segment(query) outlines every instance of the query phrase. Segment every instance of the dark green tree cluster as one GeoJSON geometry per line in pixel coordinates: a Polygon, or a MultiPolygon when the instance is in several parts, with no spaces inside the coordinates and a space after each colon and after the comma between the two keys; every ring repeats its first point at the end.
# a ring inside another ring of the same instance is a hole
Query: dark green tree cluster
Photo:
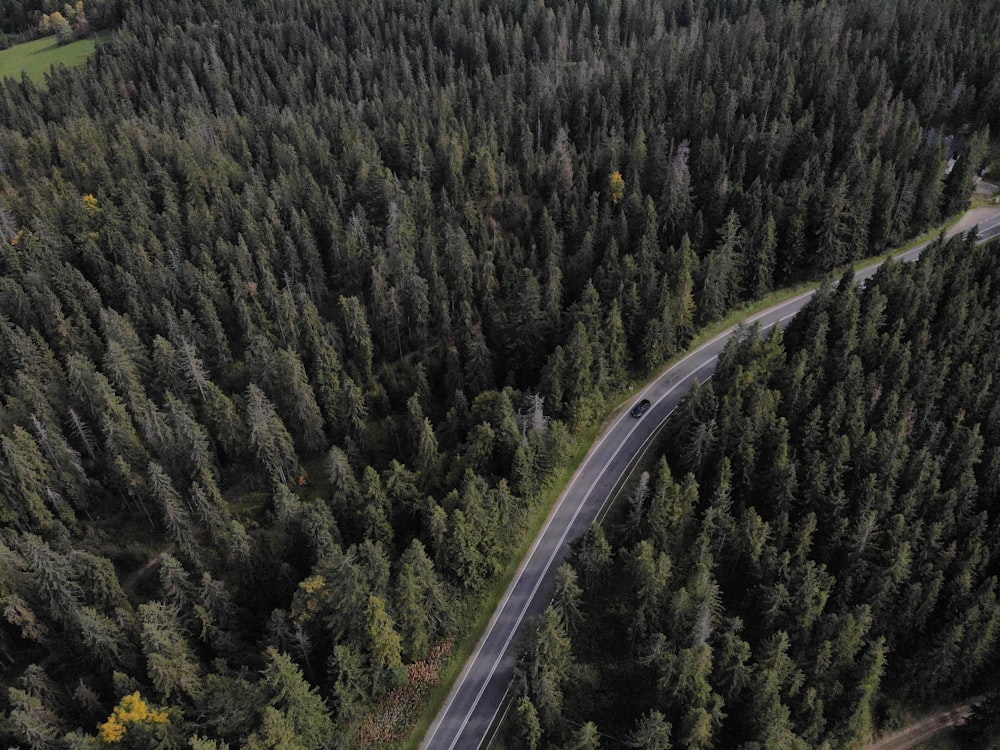
{"type": "MultiPolygon", "coordinates": [[[[204,748],[315,747],[350,744],[357,721],[444,637],[497,571],[573,428],[602,412],[608,394],[683,348],[698,327],[782,281],[877,251],[963,205],[971,189],[970,170],[997,109],[997,14],[992,3],[864,2],[473,3],[165,0],[155,3],[101,4],[121,25],[83,71],[57,69],[44,92],[26,80],[0,80],[0,665],[8,689],[0,741],[31,747],[88,747],[95,727],[131,694],[170,719],[129,730],[127,742],[204,748]],[[944,133],[968,135],[955,177],[944,178],[944,133]]],[[[548,729],[564,690],[558,653],[526,680],[551,698],[536,717],[548,729]]],[[[576,627],[575,579],[568,571],[551,629],[576,627]]],[[[609,563],[597,547],[579,580],[598,579],[609,563]]]]}
{"type": "Polygon", "coordinates": [[[522,697],[513,729],[527,747],[573,747],[579,726],[592,719],[602,731],[601,747],[768,748],[848,747],[890,724],[901,706],[929,708],[988,696],[968,732],[980,740],[996,729],[995,681],[1000,662],[1000,549],[1000,400],[995,375],[1000,365],[1000,306],[996,246],[975,246],[970,236],[937,243],[914,265],[887,264],[861,291],[846,276],[838,286],[825,286],[786,330],[764,336],[748,327],[728,345],[713,379],[688,396],[667,432],[672,438],[654,476],[645,475],[607,535],[597,526],[579,541],[567,573],[582,580],[569,615],[559,594],[524,656],[522,697]]]}

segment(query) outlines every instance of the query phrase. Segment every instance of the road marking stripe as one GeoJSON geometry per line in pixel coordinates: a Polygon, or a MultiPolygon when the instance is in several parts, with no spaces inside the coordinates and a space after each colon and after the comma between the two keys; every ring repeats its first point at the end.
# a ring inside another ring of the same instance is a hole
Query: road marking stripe
{"type": "MultiPolygon", "coordinates": [[[[624,409],[596,443],[591,447],[577,471],[554,505],[541,531],[521,564],[504,597],[491,619],[486,633],[481,639],[456,681],[448,698],[421,747],[429,748],[468,675],[494,630],[514,591],[523,577],[524,572],[562,507],[565,499],[587,466],[588,460],[616,430],[628,412],[624,409]]],[[[452,750],[466,727],[488,684],[506,653],[508,647],[551,564],[565,542],[565,538],[596,485],[634,431],[638,428],[638,423],[628,431],[608,461],[603,465],[564,529],[559,541],[534,586],[501,650],[460,727],[458,734],[447,749],[452,750]]],[[[815,294],[817,287],[751,316],[726,329],[688,354],[672,366],[659,374],[638,393],[644,395],[664,378],[702,350],[715,344],[721,339],[730,337],[740,325],[751,324],[815,294]]],[[[888,260],[905,261],[916,258],[934,239],[901,254],[884,260],[863,270],[873,272],[888,260]]],[[[657,405],[678,387],[706,365],[718,359],[717,354],[682,378],[657,400],[657,405]]],[[[797,310],[763,327],[764,331],[797,315],[797,310]]],[[[655,428],[651,436],[662,428],[670,413],[655,428]]],[[[999,217],[988,226],[988,230],[1000,225],[999,217]]],[[[947,239],[961,232],[944,233],[947,239]]],[[[491,725],[499,711],[499,706],[491,718],[491,725]]],[[[639,448],[644,449],[649,438],[639,448]]],[[[510,690],[508,685],[504,698],[510,690]]],[[[603,502],[600,511],[604,510],[603,502]]]]}
{"type": "MultiPolygon", "coordinates": [[[[508,634],[500,653],[495,660],[484,680],[452,743],[448,746],[448,750],[453,750],[505,655],[508,647],[519,629],[525,615],[554,561],[562,552],[567,537],[581,512],[585,507],[596,486],[600,482],[608,468],[617,458],[629,438],[642,424],[637,420],[617,445],[612,454],[604,463],[577,505],[568,523],[563,527],[563,531],[544,566],[535,581],[531,591],[508,634]]],[[[697,367],[686,377],[672,386],[656,400],[654,406],[660,403],[698,371],[717,361],[718,356],[714,356],[697,367]]],[[[624,412],[615,423],[619,422],[625,417],[624,412]]],[[[615,430],[609,430],[609,435],[615,430]]]]}
{"type": "MultiPolygon", "coordinates": [[[[547,534],[565,499],[587,466],[587,458],[599,450],[625,416],[625,411],[613,421],[612,425],[591,448],[571,480],[554,505],[543,527],[519,567],[502,600],[494,612],[486,631],[456,682],[446,703],[421,747],[429,748],[446,715],[467,678],[472,665],[479,657],[484,646],[491,636],[501,615],[506,608],[510,598],[520,582],[526,569],[534,556],[539,546],[547,534]]],[[[468,714],[459,731],[459,736],[468,722],[468,714]]],[[[482,693],[481,689],[473,705],[474,710],[482,693]]],[[[641,393],[649,389],[657,381],[653,381],[641,393]]],[[[487,683],[495,670],[495,667],[487,678],[487,683]]],[[[449,749],[454,747],[454,740],[449,749]]],[[[631,429],[625,438],[631,434],[631,429]]]]}
{"type": "MultiPolygon", "coordinates": [[[[561,550],[569,532],[597,484],[602,478],[609,465],[617,458],[625,443],[639,426],[638,422],[626,433],[613,453],[600,469],[563,531],[558,542],[532,589],[492,666],[447,750],[453,750],[461,737],[507,650],[554,559],[561,550]]],[[[542,539],[547,533],[565,498],[587,465],[586,458],[554,507],[550,516],[525,559],[501,604],[497,609],[487,632],[467,666],[440,716],[443,718],[458,692],[457,688],[465,679],[469,668],[481,652],[482,647],[492,634],[500,615],[521,578],[542,539]]],[[[638,395],[643,396],[658,383],[660,379],[706,348],[732,335],[740,324],[736,324],[725,330],[687,355],[648,384],[638,395]]],[[[741,323],[752,323],[814,294],[815,289],[799,295],[774,307],[750,317],[741,323]]],[[[714,355],[682,378],[655,401],[657,405],[704,367],[717,361],[719,355],[714,355]]],[[[615,430],[628,413],[624,410],[587,454],[592,455],[615,430]]],[[[440,719],[433,729],[430,739],[435,735],[441,723],[440,719]]],[[[780,322],[795,315],[797,311],[778,320],[780,322]]],[[[498,706],[491,719],[491,725],[499,710],[498,706]]],[[[771,323],[761,329],[766,330],[776,324],[771,323]]],[[[428,741],[424,748],[431,747],[428,741]]],[[[663,421],[656,428],[662,427],[663,421]]]]}

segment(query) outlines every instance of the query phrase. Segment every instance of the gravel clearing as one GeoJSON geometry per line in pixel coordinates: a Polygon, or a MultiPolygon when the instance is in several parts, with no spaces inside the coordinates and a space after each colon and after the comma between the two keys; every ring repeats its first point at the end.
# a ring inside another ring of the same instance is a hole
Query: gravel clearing
{"type": "Polygon", "coordinates": [[[977,225],[984,223],[989,220],[1000,216],[1000,207],[995,207],[987,206],[970,210],[964,214],[960,220],[948,228],[947,232],[949,235],[960,232],[966,231],[977,225]]]}

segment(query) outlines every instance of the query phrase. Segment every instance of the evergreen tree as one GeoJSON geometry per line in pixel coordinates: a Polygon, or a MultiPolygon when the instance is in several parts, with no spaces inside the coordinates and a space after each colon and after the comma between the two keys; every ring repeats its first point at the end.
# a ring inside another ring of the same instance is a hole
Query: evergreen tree
{"type": "Polygon", "coordinates": [[[265,653],[267,664],[262,673],[261,680],[265,695],[261,713],[261,725],[248,738],[244,746],[250,748],[263,748],[296,747],[305,750],[317,750],[328,746],[334,735],[334,727],[323,700],[304,678],[301,672],[288,656],[270,647],[265,653]]]}

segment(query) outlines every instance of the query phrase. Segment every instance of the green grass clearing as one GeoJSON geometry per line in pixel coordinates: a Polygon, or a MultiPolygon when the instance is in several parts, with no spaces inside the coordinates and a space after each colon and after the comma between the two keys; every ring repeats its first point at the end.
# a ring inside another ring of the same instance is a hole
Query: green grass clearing
{"type": "Polygon", "coordinates": [[[99,35],[73,42],[64,46],[59,46],[55,35],[13,46],[0,52],[0,76],[20,79],[23,71],[33,82],[42,87],[46,85],[45,75],[51,70],[52,66],[61,64],[70,67],[83,67],[88,57],[92,55],[101,39],[99,35]]]}

